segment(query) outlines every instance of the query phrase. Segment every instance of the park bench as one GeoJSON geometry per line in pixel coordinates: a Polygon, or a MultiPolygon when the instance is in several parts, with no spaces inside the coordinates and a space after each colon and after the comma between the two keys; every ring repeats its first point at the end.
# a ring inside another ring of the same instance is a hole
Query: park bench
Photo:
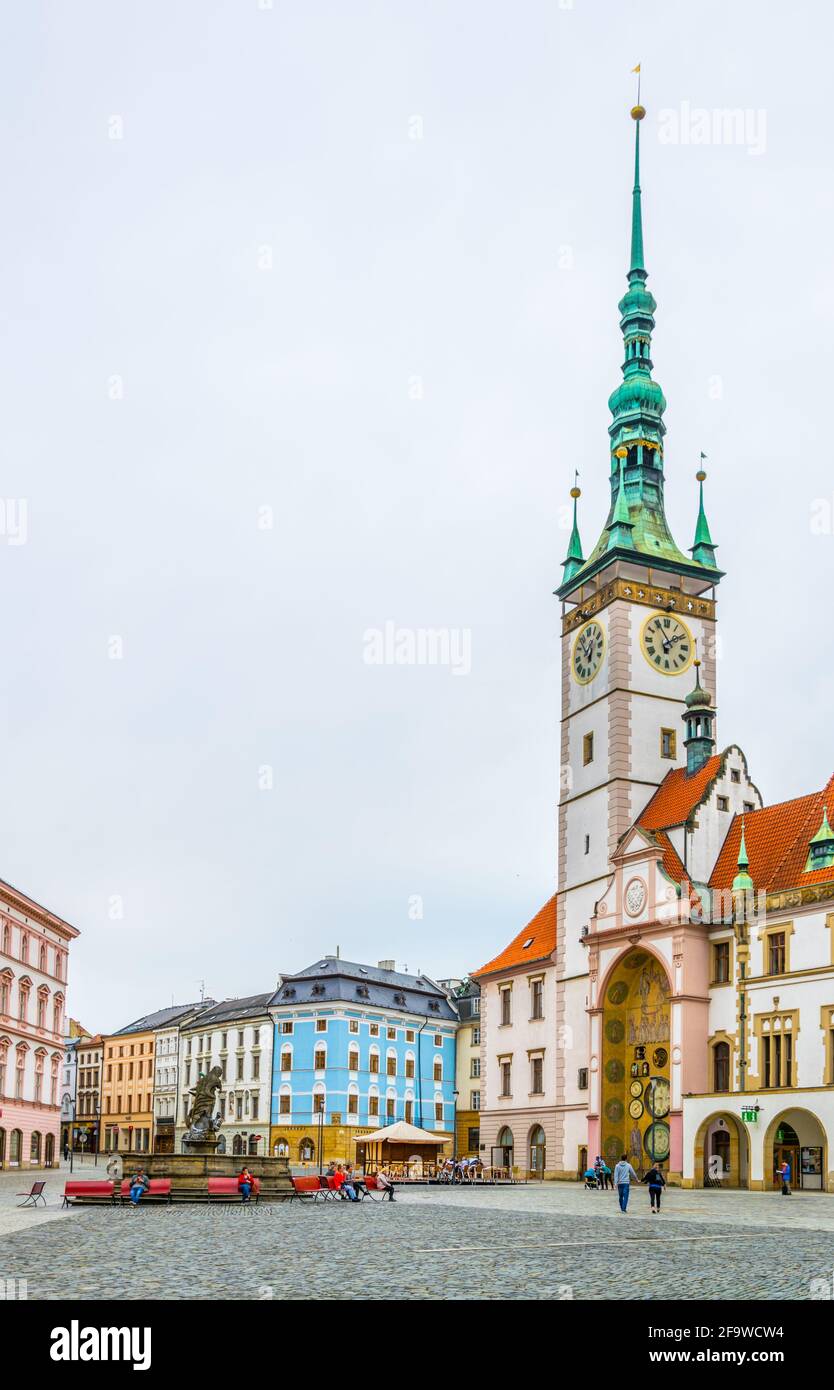
{"type": "MultiPolygon", "coordinates": [[[[171,1179],[163,1178],[151,1178],[149,1182],[149,1187],[143,1194],[140,1200],[143,1203],[150,1199],[164,1200],[171,1204],[172,1198],[172,1186],[171,1179]]],[[[124,1179],[120,1186],[119,1197],[121,1203],[129,1199],[131,1184],[131,1179],[124,1179]]]]}
{"type": "MultiPolygon", "coordinates": [[[[207,1189],[209,1201],[215,1198],[227,1200],[241,1200],[237,1177],[209,1177],[207,1181],[208,1185],[207,1189]]],[[[259,1200],[260,1188],[260,1179],[254,1176],[250,1201],[253,1197],[256,1204],[259,1200]]]]}
{"type": "Polygon", "coordinates": [[[372,1201],[381,1200],[384,1195],[382,1187],[378,1182],[376,1176],[372,1175],[366,1175],[362,1181],[362,1187],[359,1192],[360,1200],[364,1200],[366,1196],[370,1197],[372,1201]],[[380,1193],[380,1197],[375,1197],[373,1193],[380,1193]]]}
{"type": "Polygon", "coordinates": [[[46,1200],[43,1194],[46,1185],[46,1181],[37,1181],[32,1184],[31,1190],[27,1193],[17,1193],[16,1195],[25,1199],[24,1202],[18,1203],[18,1207],[35,1206],[40,1199],[46,1207],[46,1200]]]}
{"type": "Polygon", "coordinates": [[[321,1196],[326,1199],[328,1192],[326,1185],[322,1187],[324,1180],[316,1176],[308,1177],[291,1177],[293,1192],[291,1200],[308,1198],[315,1201],[321,1196]]]}
{"type": "Polygon", "coordinates": [[[67,1180],[65,1184],[62,1206],[69,1206],[69,1198],[82,1201],[93,1200],[115,1200],[115,1190],[114,1183],[110,1180],[67,1180]]]}

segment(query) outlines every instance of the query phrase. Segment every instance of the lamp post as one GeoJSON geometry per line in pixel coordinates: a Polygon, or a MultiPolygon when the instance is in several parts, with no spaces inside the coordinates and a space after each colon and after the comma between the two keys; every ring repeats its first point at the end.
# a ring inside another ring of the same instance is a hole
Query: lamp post
{"type": "Polygon", "coordinates": [[[319,1164],[319,1177],[323,1172],[323,1144],[324,1122],[324,1110],[322,1105],[318,1112],[318,1142],[319,1164]]]}

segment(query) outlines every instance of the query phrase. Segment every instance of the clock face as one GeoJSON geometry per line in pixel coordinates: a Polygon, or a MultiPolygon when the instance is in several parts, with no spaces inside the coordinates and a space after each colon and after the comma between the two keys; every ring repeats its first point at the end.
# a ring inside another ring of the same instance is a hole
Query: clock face
{"type": "Polygon", "coordinates": [[[639,1081],[632,1081],[630,1087],[630,1093],[633,1098],[641,1098],[643,1091],[642,1083],[639,1081]]]}
{"type": "Polygon", "coordinates": [[[644,1109],[643,1102],[639,1099],[633,1099],[629,1105],[629,1114],[631,1118],[637,1120],[643,1115],[644,1109]]]}
{"type": "Polygon", "coordinates": [[[574,642],[572,662],[574,679],[580,684],[587,684],[592,680],[601,667],[606,645],[605,631],[599,622],[591,620],[580,629],[574,642]]]}
{"type": "Polygon", "coordinates": [[[670,1082],[664,1078],[652,1077],[646,1087],[645,1096],[645,1102],[649,1112],[654,1119],[661,1119],[668,1115],[671,1107],[670,1082]]]}
{"type": "Polygon", "coordinates": [[[655,1162],[664,1161],[668,1158],[670,1150],[670,1130],[666,1122],[655,1122],[648,1127],[644,1136],[644,1148],[649,1157],[655,1162]]]}
{"type": "Polygon", "coordinates": [[[668,613],[657,613],[650,616],[643,625],[641,636],[641,649],[645,658],[652,667],[666,675],[679,675],[688,668],[694,658],[694,640],[686,625],[678,618],[668,613]]]}
{"type": "Polygon", "coordinates": [[[627,884],[625,895],[625,910],[631,916],[636,916],[643,910],[646,900],[646,887],[641,878],[634,878],[627,884]]]}

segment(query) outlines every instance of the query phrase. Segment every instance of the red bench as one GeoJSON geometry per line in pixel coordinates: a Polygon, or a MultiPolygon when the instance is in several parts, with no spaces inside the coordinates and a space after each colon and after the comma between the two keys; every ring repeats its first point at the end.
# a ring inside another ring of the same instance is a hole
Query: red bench
{"type": "MultiPolygon", "coordinates": [[[[151,1198],[166,1199],[170,1204],[172,1200],[172,1186],[171,1179],[163,1178],[151,1178],[149,1182],[149,1186],[139,1201],[143,1202],[151,1198]]],[[[123,1202],[130,1197],[131,1179],[124,1179],[120,1187],[120,1201],[123,1202]]]]}
{"type": "Polygon", "coordinates": [[[115,1184],[109,1180],[68,1180],[65,1184],[62,1206],[69,1206],[69,1197],[85,1200],[94,1199],[99,1200],[104,1199],[115,1200],[115,1184]]]}
{"type": "MultiPolygon", "coordinates": [[[[212,1198],[232,1199],[241,1200],[237,1177],[209,1177],[207,1181],[208,1185],[208,1195],[210,1202],[212,1198]]],[[[260,1186],[260,1179],[253,1176],[253,1185],[249,1200],[254,1197],[255,1202],[259,1202],[260,1186]]]]}
{"type": "Polygon", "coordinates": [[[309,1198],[315,1201],[321,1196],[326,1199],[328,1193],[326,1188],[322,1189],[319,1177],[292,1177],[293,1194],[291,1200],[309,1198]]]}

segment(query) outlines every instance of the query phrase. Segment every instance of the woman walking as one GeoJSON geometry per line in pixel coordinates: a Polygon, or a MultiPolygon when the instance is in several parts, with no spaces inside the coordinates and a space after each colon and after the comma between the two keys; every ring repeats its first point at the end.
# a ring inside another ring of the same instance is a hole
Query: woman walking
{"type": "Polygon", "coordinates": [[[648,1185],[650,1200],[650,1209],[653,1214],[659,1214],[662,1188],[666,1185],[660,1164],[655,1164],[644,1176],[642,1181],[648,1185]]]}

